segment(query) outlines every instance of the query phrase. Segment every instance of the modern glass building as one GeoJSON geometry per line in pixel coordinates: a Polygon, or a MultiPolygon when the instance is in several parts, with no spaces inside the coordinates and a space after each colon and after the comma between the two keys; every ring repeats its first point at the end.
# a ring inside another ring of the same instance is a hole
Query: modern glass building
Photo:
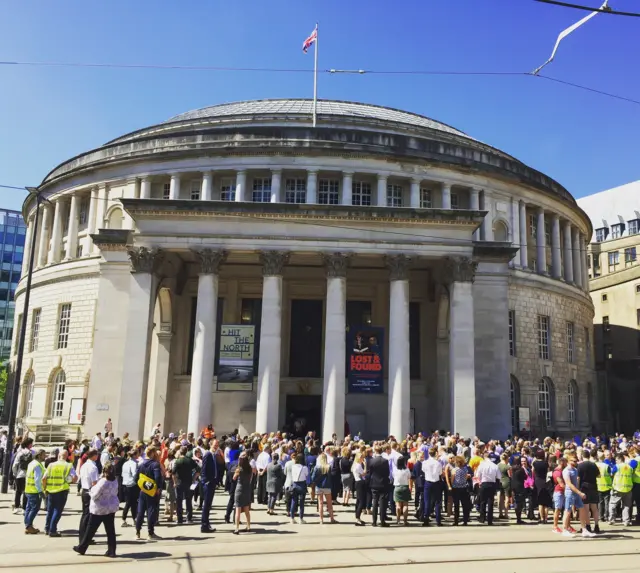
{"type": "Polygon", "coordinates": [[[9,359],[12,345],[15,306],[14,297],[18,282],[21,276],[25,242],[26,226],[20,212],[0,208],[0,240],[1,258],[0,281],[0,362],[4,362],[9,359]]]}

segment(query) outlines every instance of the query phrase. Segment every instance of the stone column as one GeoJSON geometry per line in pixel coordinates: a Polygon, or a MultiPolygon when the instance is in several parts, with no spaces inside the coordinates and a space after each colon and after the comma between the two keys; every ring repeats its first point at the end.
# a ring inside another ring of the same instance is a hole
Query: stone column
{"type": "Polygon", "coordinates": [[[281,202],[281,195],[282,173],[282,169],[274,169],[271,173],[272,178],[271,185],[271,196],[270,203],[277,203],[281,202]]]}
{"type": "Polygon", "coordinates": [[[572,228],[570,222],[566,220],[564,227],[564,277],[566,282],[570,284],[574,283],[573,266],[572,236],[572,228]]]}
{"type": "Polygon", "coordinates": [[[342,187],[342,205],[352,206],[352,194],[353,176],[353,172],[343,172],[342,187]]]}
{"type": "Polygon", "coordinates": [[[478,263],[466,257],[445,259],[445,280],[450,284],[449,355],[449,373],[451,397],[453,431],[472,439],[476,432],[475,343],[474,309],[473,300],[473,282],[478,263]]]}
{"type": "Polygon", "coordinates": [[[93,245],[90,235],[96,233],[96,212],[98,200],[98,188],[96,187],[91,189],[87,219],[87,235],[84,237],[83,256],[88,256],[92,255],[93,245]]]}
{"type": "MultiPolygon", "coordinates": [[[[512,198],[511,213],[512,222],[511,238],[512,246],[518,246],[520,239],[520,226],[519,203],[516,198],[512,198]]],[[[516,254],[509,264],[515,268],[520,266],[520,258],[519,254],[516,254]]]]}
{"type": "Polygon", "coordinates": [[[442,183],[442,209],[451,209],[451,185],[447,183],[442,183]]]}
{"type": "Polygon", "coordinates": [[[49,248],[49,237],[51,225],[52,211],[52,206],[49,204],[44,204],[42,210],[42,222],[41,229],[39,233],[39,241],[37,263],[37,267],[42,267],[46,265],[49,248]]]}
{"type": "Polygon", "coordinates": [[[204,427],[212,422],[211,413],[215,352],[216,328],[218,289],[218,272],[227,255],[226,251],[209,249],[194,251],[201,264],[198,285],[195,324],[194,342],[188,416],[188,431],[198,433],[204,427]]]}
{"type": "Polygon", "coordinates": [[[245,195],[246,189],[246,185],[247,175],[245,170],[239,170],[236,175],[236,179],[235,200],[239,202],[246,201],[245,195]]]}
{"type": "Polygon", "coordinates": [[[201,200],[206,201],[212,201],[213,174],[210,170],[203,173],[202,191],[201,196],[201,200]]]}
{"type": "Polygon", "coordinates": [[[544,209],[540,207],[537,211],[536,243],[537,263],[537,272],[540,274],[547,274],[546,259],[546,245],[545,222],[544,209]]]}
{"type": "Polygon", "coordinates": [[[519,249],[521,267],[524,269],[528,269],[528,257],[527,234],[527,221],[526,206],[523,200],[519,202],[520,244],[519,249]]]}
{"type": "MultiPolygon", "coordinates": [[[[579,232],[577,228],[572,228],[573,269],[574,284],[580,287],[584,286],[583,285],[581,263],[581,256],[580,249],[579,232]]],[[[607,262],[605,259],[605,264],[607,262]]]]}
{"type": "Polygon", "coordinates": [[[62,221],[64,201],[61,197],[55,203],[55,209],[52,233],[51,243],[47,259],[47,264],[50,264],[59,262],[61,258],[62,242],[62,221]]]}
{"type": "Polygon", "coordinates": [[[77,257],[78,238],[79,220],[79,204],[80,198],[77,194],[73,194],[71,198],[67,239],[67,247],[65,260],[70,260],[77,257]]]}
{"type": "Polygon", "coordinates": [[[146,400],[145,423],[145,429],[144,436],[150,436],[157,423],[161,423],[163,430],[165,427],[168,396],[168,384],[170,364],[170,356],[171,342],[173,334],[170,330],[161,330],[156,333],[150,356],[149,377],[146,400]]]}
{"type": "MultiPolygon", "coordinates": [[[[470,189],[470,210],[479,210],[479,194],[480,192],[478,188],[474,187],[470,189]]],[[[473,236],[473,240],[480,241],[480,227],[474,231],[473,236]]]]}
{"type": "Polygon", "coordinates": [[[421,180],[416,178],[411,180],[410,193],[410,208],[420,208],[420,190],[421,180]]]}
{"type": "Polygon", "coordinates": [[[403,440],[409,430],[410,404],[410,350],[409,327],[409,275],[410,257],[401,254],[386,256],[385,261],[390,273],[389,350],[388,391],[388,406],[389,434],[394,436],[398,441],[403,440]]]}
{"type": "Polygon", "coordinates": [[[589,284],[587,262],[587,250],[586,239],[584,234],[580,234],[579,238],[581,255],[582,284],[583,288],[586,292],[589,292],[589,284]]]}
{"type": "Polygon", "coordinates": [[[140,194],[140,199],[151,199],[151,181],[150,177],[143,177],[141,181],[140,194]]]}
{"type": "Polygon", "coordinates": [[[282,276],[283,268],[289,258],[289,253],[278,251],[266,251],[260,253],[263,275],[262,315],[261,322],[260,349],[256,411],[256,431],[260,434],[279,430],[279,411],[281,360],[282,320],[282,276]]]}
{"type": "MultiPolygon", "coordinates": [[[[38,212],[36,209],[34,217],[28,217],[23,255],[23,277],[28,271],[28,263],[30,255],[31,246],[31,242],[37,238],[33,236],[34,220],[38,216],[38,212]]],[[[35,268],[35,260],[34,262],[34,270],[35,268]]]]}
{"type": "Polygon", "coordinates": [[[128,250],[131,266],[131,272],[129,286],[129,303],[124,347],[126,351],[122,374],[122,384],[118,409],[111,417],[115,417],[114,428],[120,436],[125,432],[129,432],[132,438],[138,439],[142,438],[144,419],[143,410],[146,404],[144,392],[148,378],[149,364],[148,359],[150,334],[152,327],[156,285],[155,273],[161,261],[162,252],[155,248],[135,247],[128,250]]]}
{"type": "Polygon", "coordinates": [[[334,432],[341,440],[344,436],[345,414],[346,349],[346,278],[349,256],[345,253],[323,254],[327,277],[327,285],[324,362],[323,403],[323,421],[322,436],[323,442],[330,441],[334,432]]]}
{"type": "Polygon", "coordinates": [[[377,206],[387,206],[387,174],[378,174],[377,183],[377,206]]]}
{"type": "Polygon", "coordinates": [[[553,213],[552,220],[552,231],[551,235],[552,247],[552,278],[561,279],[561,257],[560,234],[560,226],[559,215],[553,213]]]}
{"type": "Polygon", "coordinates": [[[306,203],[311,204],[317,204],[317,170],[309,170],[307,173],[306,196],[306,203]]]}
{"type": "Polygon", "coordinates": [[[95,231],[97,232],[104,227],[105,221],[106,206],[108,197],[108,190],[105,184],[98,187],[98,198],[96,206],[96,212],[95,231]]]}
{"type": "Polygon", "coordinates": [[[482,236],[485,241],[494,241],[493,226],[493,219],[491,197],[487,190],[483,190],[483,210],[487,211],[482,223],[482,236]]]}
{"type": "Polygon", "coordinates": [[[181,178],[181,174],[171,174],[170,184],[169,199],[172,200],[177,200],[180,198],[181,178]]]}

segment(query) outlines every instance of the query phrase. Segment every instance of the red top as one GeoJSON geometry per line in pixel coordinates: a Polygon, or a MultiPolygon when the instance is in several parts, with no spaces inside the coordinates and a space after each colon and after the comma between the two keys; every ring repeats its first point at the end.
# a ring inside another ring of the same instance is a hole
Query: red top
{"type": "Polygon", "coordinates": [[[554,491],[555,492],[563,493],[565,488],[562,486],[558,484],[558,479],[563,477],[562,476],[562,471],[558,469],[555,469],[552,475],[553,483],[555,484],[554,491]]]}

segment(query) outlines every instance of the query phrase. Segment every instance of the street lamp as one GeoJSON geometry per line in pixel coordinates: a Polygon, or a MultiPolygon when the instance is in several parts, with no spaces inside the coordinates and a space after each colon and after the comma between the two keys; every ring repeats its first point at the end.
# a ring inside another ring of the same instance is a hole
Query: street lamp
{"type": "Polygon", "coordinates": [[[41,191],[34,187],[25,187],[30,195],[36,199],[36,207],[33,232],[31,238],[24,306],[22,316],[21,326],[18,338],[18,345],[16,365],[13,381],[9,414],[7,442],[3,463],[3,471],[1,489],[3,494],[8,492],[8,485],[16,421],[18,401],[26,334],[26,327],[29,308],[36,242],[38,227],[38,216],[40,204],[47,200],[41,196],[41,191]]]}

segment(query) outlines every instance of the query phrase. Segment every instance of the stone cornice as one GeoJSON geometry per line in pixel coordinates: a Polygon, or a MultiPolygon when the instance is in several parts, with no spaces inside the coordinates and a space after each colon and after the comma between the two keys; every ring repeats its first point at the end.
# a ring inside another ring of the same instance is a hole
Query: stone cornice
{"type": "Polygon", "coordinates": [[[97,234],[91,234],[90,236],[94,244],[102,251],[126,251],[128,246],[131,242],[131,231],[118,229],[100,229],[97,234]]]}
{"type": "Polygon", "coordinates": [[[473,249],[473,255],[483,261],[502,262],[507,262],[511,260],[519,250],[519,247],[513,247],[512,243],[498,242],[492,241],[488,242],[482,241],[475,241],[473,249]]]}

